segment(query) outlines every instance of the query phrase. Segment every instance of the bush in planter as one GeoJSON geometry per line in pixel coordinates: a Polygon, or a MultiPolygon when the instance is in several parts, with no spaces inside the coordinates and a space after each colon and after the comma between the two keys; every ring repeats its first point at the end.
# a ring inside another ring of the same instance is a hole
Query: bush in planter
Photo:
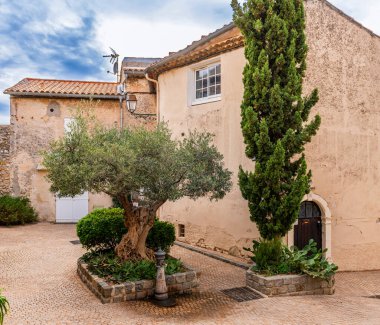
{"type": "MultiPolygon", "coordinates": [[[[259,241],[253,240],[253,249],[245,249],[253,253],[253,255],[251,258],[255,264],[255,271],[264,273],[269,274],[277,274],[282,263],[284,255],[283,252],[283,245],[279,239],[267,240],[263,239],[259,241]]],[[[283,273],[288,273],[285,269],[283,273]]]]}
{"type": "Polygon", "coordinates": [[[308,244],[301,250],[296,247],[292,247],[289,249],[286,245],[282,244],[281,240],[275,239],[271,240],[253,241],[253,249],[245,249],[253,253],[252,260],[256,263],[252,268],[253,271],[266,275],[285,274],[291,273],[296,274],[307,274],[315,278],[328,279],[335,274],[338,268],[335,264],[328,262],[323,255],[327,250],[318,250],[316,242],[311,239],[308,244]]]}
{"type": "Polygon", "coordinates": [[[104,209],[96,209],[80,220],[77,225],[77,234],[82,245],[87,249],[92,249],[96,248],[101,250],[113,248],[119,243],[122,237],[127,231],[124,224],[123,210],[119,208],[112,208],[110,209],[106,208],[104,209]]]}
{"type": "MultiPolygon", "coordinates": [[[[109,249],[113,249],[120,241],[122,237],[127,231],[124,224],[124,217],[123,210],[119,208],[96,209],[80,220],[77,225],[77,234],[83,246],[87,249],[98,249],[102,250],[109,249]]],[[[160,247],[165,250],[168,251],[175,241],[175,232],[174,225],[168,222],[160,221],[156,218],[154,225],[149,232],[147,240],[147,246],[153,249],[160,247]]]]}
{"type": "Polygon", "coordinates": [[[5,196],[0,196],[0,225],[16,225],[29,223],[36,222],[38,217],[36,212],[30,203],[30,199],[23,197],[14,197],[7,195],[3,195],[5,196]]]}
{"type": "Polygon", "coordinates": [[[173,244],[175,240],[175,228],[173,224],[168,222],[161,221],[156,218],[154,225],[150,231],[147,238],[146,242],[147,246],[155,250],[159,248],[159,247],[169,253],[170,248],[173,244]]]}

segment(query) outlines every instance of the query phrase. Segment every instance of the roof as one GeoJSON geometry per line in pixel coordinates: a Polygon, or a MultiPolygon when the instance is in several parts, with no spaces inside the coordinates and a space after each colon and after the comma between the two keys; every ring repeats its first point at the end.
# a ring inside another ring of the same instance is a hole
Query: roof
{"type": "Polygon", "coordinates": [[[12,95],[25,96],[50,97],[88,98],[90,97],[95,98],[102,98],[117,99],[117,84],[113,82],[78,81],[74,80],[36,79],[38,78],[26,78],[23,79],[15,85],[5,90],[4,93],[12,95]]]}
{"type": "Polygon", "coordinates": [[[193,42],[185,48],[177,52],[170,53],[169,55],[150,65],[145,71],[155,77],[162,72],[171,69],[171,68],[183,66],[202,59],[216,55],[227,50],[231,50],[235,48],[243,46],[244,42],[243,36],[233,39],[228,39],[220,43],[212,45],[208,48],[205,48],[200,51],[202,53],[195,53],[191,57],[186,55],[190,53],[190,52],[232,29],[236,27],[232,21],[231,23],[227,24],[213,32],[207,35],[203,36],[198,40],[193,42]]]}
{"type": "MultiPolygon", "coordinates": [[[[242,35],[229,38],[219,43],[212,44],[208,47],[205,47],[198,51],[196,49],[206,44],[220,35],[238,27],[232,22],[205,36],[189,45],[185,48],[177,52],[172,53],[147,67],[146,72],[150,74],[152,78],[157,78],[158,75],[163,72],[171,69],[187,65],[234,49],[244,46],[244,39],[242,35]]],[[[346,14],[326,0],[320,0],[333,10],[354,24],[363,29],[372,36],[379,38],[379,36],[369,29],[365,27],[354,19],[346,14]]]]}
{"type": "Polygon", "coordinates": [[[124,57],[123,61],[122,62],[122,70],[127,72],[128,74],[136,76],[144,76],[145,74],[145,69],[152,64],[160,60],[162,58],[155,58],[135,57],[124,57]]]}

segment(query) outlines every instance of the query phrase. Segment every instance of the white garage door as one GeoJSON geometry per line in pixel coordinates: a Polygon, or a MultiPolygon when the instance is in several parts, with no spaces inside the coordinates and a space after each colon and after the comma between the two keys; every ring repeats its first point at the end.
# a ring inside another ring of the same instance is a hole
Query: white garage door
{"type": "Polygon", "coordinates": [[[75,223],[88,214],[88,192],[85,192],[84,194],[73,197],[68,197],[56,198],[56,223],[75,223]]]}

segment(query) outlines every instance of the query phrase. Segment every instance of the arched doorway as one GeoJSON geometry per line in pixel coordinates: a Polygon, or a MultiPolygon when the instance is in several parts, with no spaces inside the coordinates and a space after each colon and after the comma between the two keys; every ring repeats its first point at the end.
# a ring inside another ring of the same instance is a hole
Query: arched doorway
{"type": "Polygon", "coordinates": [[[298,221],[298,222],[294,227],[294,245],[300,249],[304,248],[309,242],[312,238],[317,244],[317,249],[322,249],[322,214],[320,209],[316,203],[312,201],[302,201],[298,221]]]}
{"type": "MultiPolygon", "coordinates": [[[[316,194],[311,191],[310,193],[304,196],[303,201],[314,202],[319,208],[321,212],[322,216],[321,215],[322,223],[322,249],[327,249],[324,255],[330,261],[332,261],[332,249],[331,236],[332,228],[331,223],[332,217],[331,212],[327,203],[322,197],[316,194]]],[[[294,246],[294,227],[288,232],[286,240],[289,247],[294,246]]],[[[299,218],[297,219],[294,226],[298,225],[299,218]]]]}

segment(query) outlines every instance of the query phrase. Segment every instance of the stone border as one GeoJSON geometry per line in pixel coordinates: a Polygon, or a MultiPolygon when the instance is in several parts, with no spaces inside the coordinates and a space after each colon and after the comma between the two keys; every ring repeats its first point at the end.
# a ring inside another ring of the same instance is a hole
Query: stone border
{"type": "Polygon", "coordinates": [[[318,278],[313,278],[308,275],[286,275],[266,276],[260,275],[250,270],[247,270],[246,275],[246,285],[264,294],[269,297],[272,296],[291,296],[312,295],[323,294],[330,295],[334,294],[335,290],[334,286],[335,282],[334,275],[329,281],[318,278]]]}
{"type": "MultiPolygon", "coordinates": [[[[100,299],[103,304],[108,303],[115,303],[133,300],[138,300],[154,296],[155,280],[144,280],[132,282],[127,282],[120,284],[110,285],[103,279],[90,273],[88,269],[88,265],[79,258],[77,265],[77,273],[86,286],[100,299]]],[[[188,271],[166,276],[166,281],[169,293],[169,295],[178,294],[189,294],[198,290],[200,273],[193,270],[185,266],[188,271]]]]}

